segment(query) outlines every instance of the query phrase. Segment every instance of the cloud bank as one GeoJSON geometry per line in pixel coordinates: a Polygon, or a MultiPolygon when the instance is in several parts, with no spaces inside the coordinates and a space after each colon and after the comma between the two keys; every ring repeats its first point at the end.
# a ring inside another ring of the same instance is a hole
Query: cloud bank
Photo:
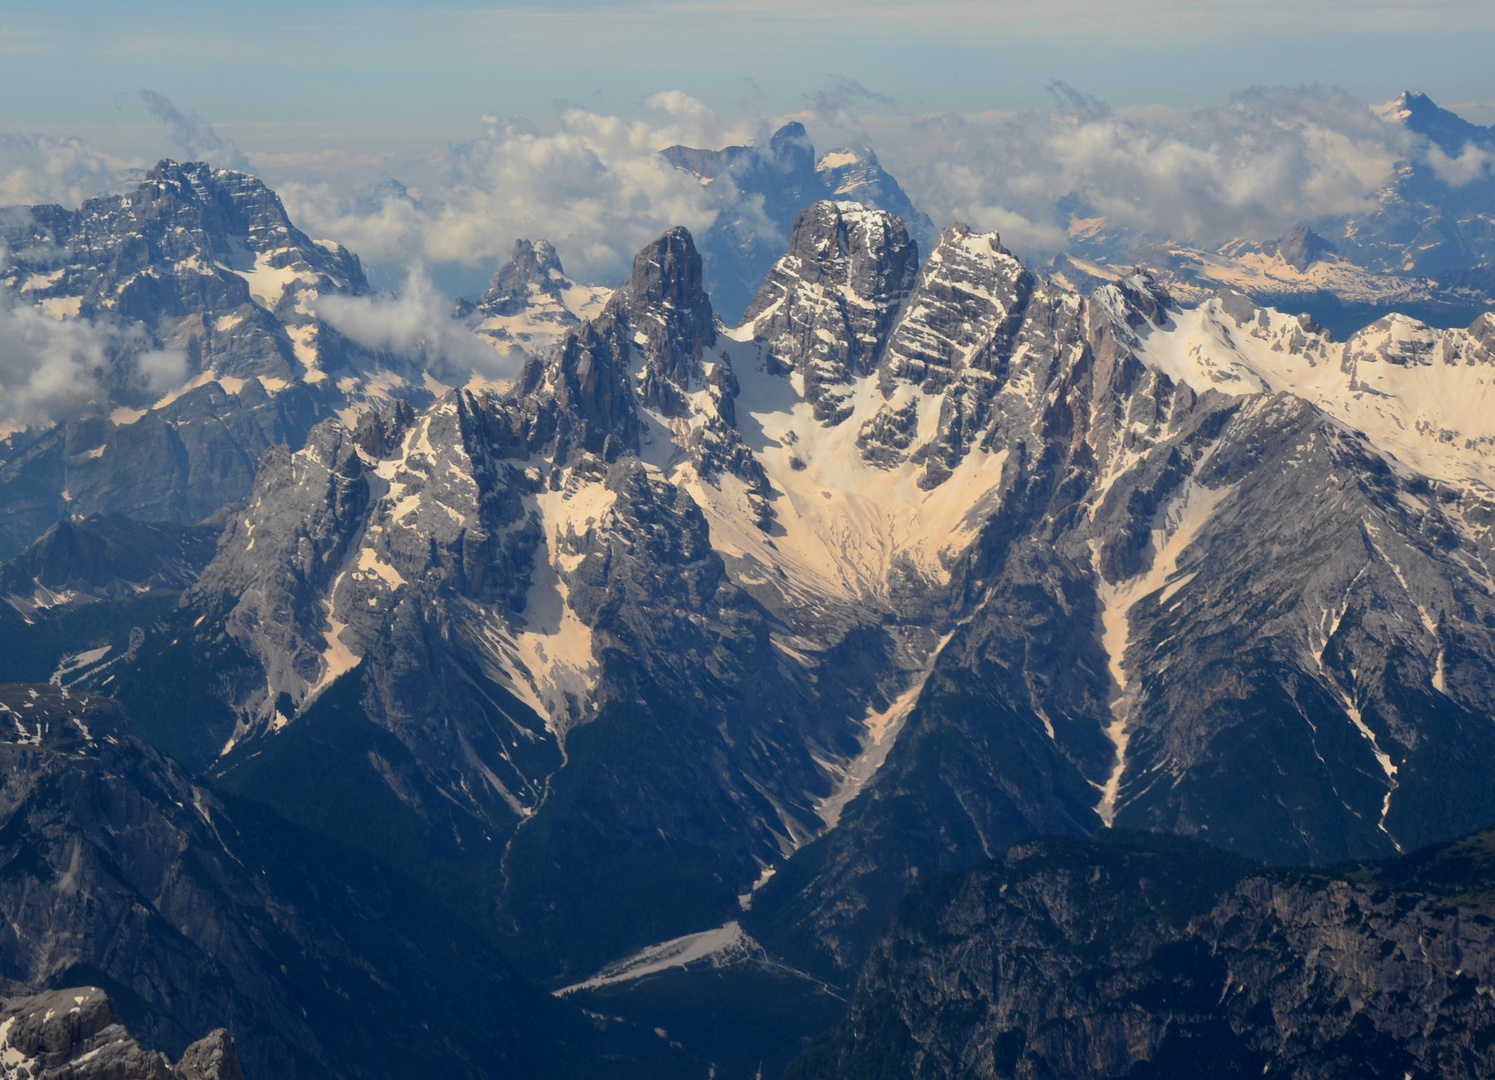
{"type": "MultiPolygon", "coordinates": [[[[1457,187],[1492,176],[1495,155],[1473,144],[1451,156],[1344,92],[1317,88],[1254,89],[1208,109],[1134,108],[1114,111],[1075,88],[1052,83],[1053,108],[1013,113],[900,115],[895,102],[853,80],[836,77],[808,99],[802,118],[821,152],[840,145],[871,145],[920,207],[940,225],[956,220],[999,232],[1018,254],[1040,261],[1067,247],[1090,220],[1140,241],[1165,237],[1204,245],[1278,235],[1293,224],[1368,210],[1400,160],[1426,164],[1442,181],[1457,187]]],[[[570,274],[585,281],[612,285],[626,275],[634,252],[673,225],[704,231],[720,213],[734,214],[748,226],[761,217],[749,198],[734,202],[663,161],[657,151],[674,143],[710,148],[765,139],[782,118],[724,117],[682,91],[665,91],[646,99],[646,118],[631,120],[570,106],[546,129],[519,118],[483,117],[484,135],[416,156],[291,153],[264,147],[244,154],[203,119],[149,90],[140,99],[184,155],[245,168],[246,158],[260,164],[299,225],[311,234],[341,240],[387,281],[412,264],[469,267],[472,282],[507,256],[516,238],[546,238],[555,244],[570,274]]],[[[101,190],[116,188],[140,165],[101,154],[79,139],[0,134],[0,203],[59,202],[70,206],[101,190]]]]}
{"type": "Polygon", "coordinates": [[[32,306],[17,302],[10,294],[0,289],[0,434],[35,425],[46,426],[72,418],[99,395],[99,380],[111,356],[112,335],[109,330],[81,320],[56,321],[32,306]]]}
{"type": "MultiPolygon", "coordinates": [[[[1316,89],[1248,91],[1221,107],[1189,111],[1146,109],[1113,112],[1069,87],[1055,85],[1056,107],[1048,111],[970,116],[880,117],[866,123],[885,163],[936,221],[963,220],[976,227],[1000,229],[1012,247],[1028,257],[1047,257],[1070,245],[1071,232],[1098,218],[1139,238],[1167,238],[1207,245],[1238,237],[1260,239],[1278,235],[1297,222],[1369,211],[1400,160],[1427,161],[1437,149],[1343,93],[1316,89]]],[[[1471,170],[1475,163],[1459,159],[1448,171],[1471,170]]]]}
{"type": "Polygon", "coordinates": [[[358,198],[332,182],[281,184],[280,191],[289,211],[308,232],[337,238],[371,263],[455,263],[476,266],[507,256],[517,238],[546,238],[556,245],[569,273],[584,280],[613,284],[626,275],[635,252],[674,224],[703,232],[716,216],[717,205],[695,178],[668,165],[657,152],[674,143],[713,147],[767,137],[767,127],[757,119],[731,124],[690,96],[673,90],[650,97],[651,120],[628,120],[576,108],[565,109],[554,129],[545,132],[524,119],[484,117],[485,136],[450,146],[413,171],[430,176],[413,189],[388,184],[358,198]]]}
{"type": "Polygon", "coordinates": [[[38,134],[0,133],[0,206],[48,204],[76,207],[87,198],[117,190],[140,171],[143,162],[118,158],[104,153],[75,137],[57,137],[38,134]]]}
{"type": "MultiPolygon", "coordinates": [[[[837,146],[871,145],[914,200],[940,226],[956,220],[1001,232],[1010,247],[1026,258],[1045,261],[1102,218],[1108,231],[1141,242],[1166,238],[1203,245],[1277,236],[1296,223],[1368,212],[1402,160],[1427,165],[1442,181],[1457,186],[1490,176],[1495,164],[1487,149],[1471,146],[1453,157],[1344,92],[1322,88],[1254,89],[1207,109],[1142,108],[1117,110],[1063,83],[1052,84],[1053,108],[1014,113],[899,115],[892,101],[851,80],[837,79],[809,98],[802,119],[821,153],[837,146]]],[[[506,256],[516,238],[547,238],[555,244],[570,274],[587,281],[611,285],[625,276],[633,253],[672,224],[704,231],[719,213],[732,213],[749,225],[758,216],[750,198],[735,204],[660,160],[656,151],[675,142],[708,148],[765,139],[781,118],[724,119],[685,93],[669,92],[650,98],[651,119],[632,121],[573,107],[548,131],[522,120],[487,118],[487,136],[447,148],[427,160],[418,186],[369,188],[358,198],[337,183],[298,180],[280,185],[289,209],[309,231],[341,240],[371,264],[491,265],[506,256]]]]}
{"type": "Polygon", "coordinates": [[[435,288],[426,272],[418,266],[410,269],[403,287],[397,293],[358,297],[330,294],[317,299],[316,314],[344,336],[365,348],[417,364],[437,377],[463,382],[474,373],[493,378],[509,378],[517,373],[513,363],[477,337],[465,324],[453,318],[451,302],[435,288]]]}

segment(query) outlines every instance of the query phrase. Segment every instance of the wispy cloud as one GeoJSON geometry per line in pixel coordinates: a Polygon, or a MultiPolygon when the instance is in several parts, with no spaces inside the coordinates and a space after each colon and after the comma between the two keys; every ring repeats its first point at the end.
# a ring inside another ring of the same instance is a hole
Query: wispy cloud
{"type": "Polygon", "coordinates": [[[0,290],[0,431],[10,431],[33,425],[44,426],[70,419],[99,395],[99,382],[111,358],[111,331],[82,320],[55,321],[34,307],[19,303],[7,293],[0,290]]]}
{"type": "Polygon", "coordinates": [[[54,203],[74,207],[88,197],[120,189],[139,169],[144,162],[119,158],[102,152],[77,137],[58,137],[36,134],[0,133],[0,206],[54,203]]]}
{"type": "Polygon", "coordinates": [[[371,262],[481,264],[507,255],[517,238],[546,238],[555,244],[569,272],[584,279],[612,283],[626,275],[635,252],[673,224],[699,231],[709,227],[718,207],[696,178],[670,166],[657,151],[673,143],[714,146],[762,135],[758,121],[730,124],[691,96],[673,90],[650,97],[651,120],[631,121],[578,108],[566,109],[556,127],[545,131],[522,119],[485,117],[486,136],[449,147],[436,158],[418,199],[392,186],[359,198],[333,183],[287,183],[280,190],[289,210],[309,231],[339,239],[371,262]]]}
{"type": "Polygon", "coordinates": [[[183,114],[171,100],[151,89],[140,90],[140,97],[148,112],[170,130],[173,141],[187,157],[196,160],[208,160],[221,167],[242,168],[248,164],[232,140],[221,138],[208,122],[194,112],[183,114]]]}
{"type": "Polygon", "coordinates": [[[491,377],[510,377],[516,374],[511,361],[477,338],[466,325],[453,318],[451,301],[438,292],[423,269],[415,267],[409,271],[404,286],[397,293],[358,297],[328,294],[317,301],[317,314],[336,330],[363,347],[418,364],[439,377],[449,377],[461,381],[474,372],[491,377]]]}

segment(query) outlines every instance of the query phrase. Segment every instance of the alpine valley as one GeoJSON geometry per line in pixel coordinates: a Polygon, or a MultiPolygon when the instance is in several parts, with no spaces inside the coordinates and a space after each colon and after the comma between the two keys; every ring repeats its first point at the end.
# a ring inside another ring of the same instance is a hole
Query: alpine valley
{"type": "MultiPolygon", "coordinates": [[[[546,240],[521,239],[491,286],[412,352],[362,346],[346,313],[376,301],[356,254],[302,234],[266,185],[242,172],[164,160],[131,192],[2,213],[0,303],[15,317],[93,329],[97,394],[77,415],[7,432],[0,448],[0,880],[0,1066],[6,1077],[214,1078],[383,1077],[1490,1077],[1495,1067],[1495,746],[1495,327],[1488,294],[1492,198],[1407,168],[1374,217],[1204,252],[1171,240],[1103,250],[1099,224],[1049,267],[1028,266],[993,234],[929,222],[868,149],[816,152],[792,124],[763,146],[665,149],[666,160],[778,222],[781,246],[725,212],[701,239],[674,227],[646,246],[615,289],[572,280],[546,240]],[[448,338],[493,360],[474,376],[448,338]]],[[[1415,95],[1398,106],[1413,131],[1463,144],[1492,138],[1415,95]]]]}

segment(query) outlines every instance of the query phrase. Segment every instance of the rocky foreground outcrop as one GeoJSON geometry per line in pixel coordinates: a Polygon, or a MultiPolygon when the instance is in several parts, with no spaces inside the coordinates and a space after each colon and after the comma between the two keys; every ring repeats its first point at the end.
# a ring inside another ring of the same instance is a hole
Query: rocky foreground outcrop
{"type": "Polygon", "coordinates": [[[848,1016],[832,1038],[791,1065],[786,1078],[891,1076],[996,1078],[1289,1077],[1299,1078],[1406,1077],[1478,1078],[1495,1075],[1495,924],[1491,888],[1495,881],[1495,832],[1400,859],[1327,872],[1266,871],[1239,858],[1178,838],[1122,832],[1084,841],[1049,839],[1016,846],[999,863],[932,881],[908,897],[873,949],[848,1016]]]}
{"type": "Polygon", "coordinates": [[[77,987],[11,997],[0,1011],[0,1076],[22,1080],[244,1080],[233,1036],[221,1027],[190,1045],[174,1066],[164,1054],[143,1047],[124,1026],[111,999],[97,987],[77,987]]]}

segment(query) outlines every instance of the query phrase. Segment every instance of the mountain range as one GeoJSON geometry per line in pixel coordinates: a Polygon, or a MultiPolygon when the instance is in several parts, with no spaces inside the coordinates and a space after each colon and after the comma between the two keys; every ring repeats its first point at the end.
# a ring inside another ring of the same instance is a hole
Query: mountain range
{"type": "Polygon", "coordinates": [[[1390,313],[1346,335],[1264,304],[1240,266],[1344,269],[1324,290],[1423,288],[1404,276],[1340,268],[1339,243],[1306,228],[1183,274],[1076,256],[1044,273],[964,224],[934,231],[868,151],[815,154],[794,124],[766,147],[664,151],[705,183],[758,191],[786,237],[771,259],[723,220],[701,242],[675,227],[646,247],[614,290],[574,283],[546,241],[521,240],[485,295],[451,315],[514,373],[456,378],[447,357],[364,347],[328,320],[325,299],[371,300],[356,256],[296,231],[273,193],[244,173],[165,161],[128,195],[8,214],[1,276],[19,303],[116,334],[93,404],[66,422],[13,431],[0,449],[0,703],[15,727],[0,796],[1,955],[10,1001],[92,986],[113,1000],[86,1040],[120,1019],[163,1070],[216,1027],[230,1031],[245,1076],[484,1075],[877,1075],[1068,1075],[1206,1075],[1209,1068],[1324,1076],[1363,1060],[1472,1077],[1489,1063],[1483,869],[1452,891],[1417,868],[1466,866],[1495,817],[1494,728],[1495,314],[1450,329],[1390,313]],[[1368,964],[1276,983],[1351,935],[1368,964]],[[1269,1015],[1309,1032],[1297,1041],[1267,1038],[1269,1015]],[[153,383],[157,353],[175,358],[176,385],[153,383]],[[1060,969],[1093,988],[1066,1004],[1060,969]],[[1435,930],[1459,945],[1410,955],[1435,930]],[[1412,1008],[1437,1020],[1416,1035],[1402,1021],[1412,1008]],[[1217,1059],[1195,1052],[1230,1029],[1217,1059]]]}
{"type": "Polygon", "coordinates": [[[1239,238],[1206,250],[1184,238],[1139,234],[1117,226],[1088,204],[1083,192],[1073,192],[1056,202],[1056,223],[1066,231],[1071,245],[1052,262],[1053,273],[1083,291],[1141,265],[1164,279],[1177,298],[1191,302],[1224,285],[1242,291],[1261,304],[1307,313],[1342,338],[1385,315],[1399,312],[1443,327],[1462,326],[1490,307],[1495,288],[1491,267],[1495,260],[1495,178],[1483,167],[1466,176],[1440,173],[1432,154],[1451,162],[1470,152],[1478,160],[1495,146],[1495,129],[1473,125],[1419,93],[1405,92],[1381,111],[1386,122],[1401,128],[1430,151],[1425,159],[1400,159],[1369,212],[1330,215],[1297,225],[1278,238],[1239,238]]]}

